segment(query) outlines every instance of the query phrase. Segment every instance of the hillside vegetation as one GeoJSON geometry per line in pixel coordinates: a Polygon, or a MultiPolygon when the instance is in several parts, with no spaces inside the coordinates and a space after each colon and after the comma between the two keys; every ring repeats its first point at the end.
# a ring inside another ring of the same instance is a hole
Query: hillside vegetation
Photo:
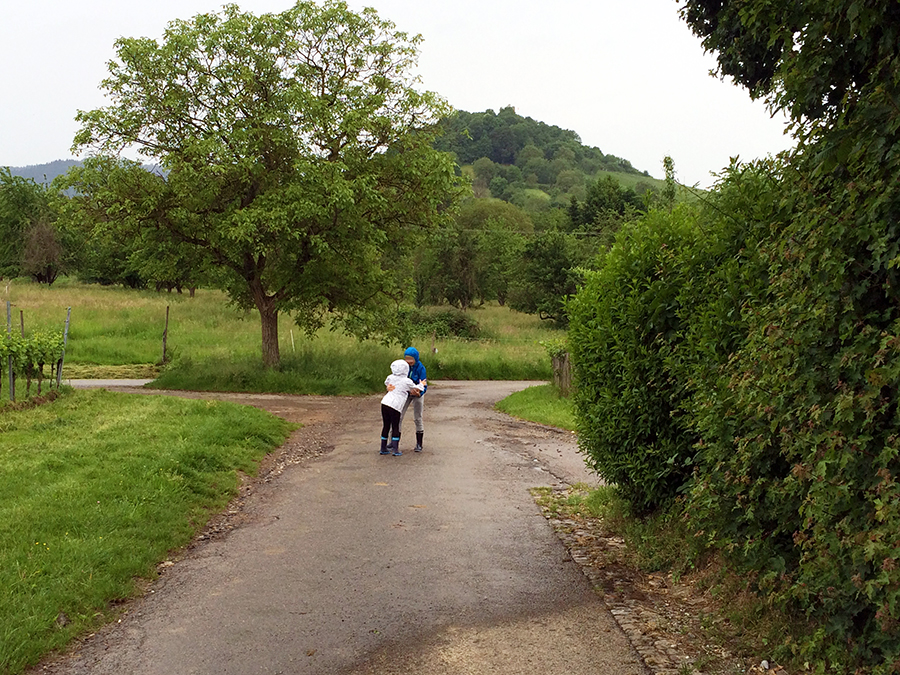
{"type": "Polygon", "coordinates": [[[529,210],[538,210],[554,205],[568,205],[572,198],[584,201],[591,183],[602,177],[611,176],[625,188],[633,190],[636,196],[641,197],[648,191],[655,193],[661,188],[661,182],[651,177],[649,173],[635,168],[627,159],[605,154],[598,148],[584,145],[576,132],[518,115],[512,106],[503,108],[497,113],[491,110],[475,113],[460,111],[440,122],[444,133],[435,142],[435,148],[454,154],[458,163],[471,173],[476,197],[497,197],[529,210]]]}

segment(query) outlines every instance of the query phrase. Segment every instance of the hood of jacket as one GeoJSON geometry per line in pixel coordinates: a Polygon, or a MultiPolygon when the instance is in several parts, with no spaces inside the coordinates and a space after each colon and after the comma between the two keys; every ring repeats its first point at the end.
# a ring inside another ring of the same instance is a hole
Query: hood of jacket
{"type": "Polygon", "coordinates": [[[409,370],[409,364],[403,359],[399,359],[391,362],[391,371],[393,375],[400,377],[404,377],[408,376],[409,370]]]}
{"type": "Polygon", "coordinates": [[[416,364],[420,363],[419,362],[419,353],[417,349],[413,347],[409,347],[404,351],[404,356],[412,356],[415,360],[416,364]]]}

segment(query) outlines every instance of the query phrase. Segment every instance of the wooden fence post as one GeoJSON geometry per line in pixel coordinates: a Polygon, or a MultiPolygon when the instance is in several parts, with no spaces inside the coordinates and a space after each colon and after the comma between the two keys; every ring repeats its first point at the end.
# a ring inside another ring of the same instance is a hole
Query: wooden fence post
{"type": "MultiPolygon", "coordinates": [[[[15,377],[13,367],[13,358],[11,353],[8,358],[8,368],[9,376],[8,380],[9,386],[9,393],[10,401],[15,402],[15,377]]],[[[7,327],[8,335],[11,336],[12,328],[11,302],[7,300],[7,327]]]]}
{"type": "Polygon", "coordinates": [[[67,339],[70,325],[71,307],[67,308],[67,314],[64,332],[63,350],[58,363],[56,380],[57,388],[58,390],[61,385],[62,373],[65,356],[65,352],[67,344],[67,339]]]}
{"type": "Polygon", "coordinates": [[[165,326],[162,338],[162,364],[165,364],[167,360],[167,340],[169,324],[169,317],[170,307],[168,304],[166,308],[166,313],[165,326]]]}
{"type": "Polygon", "coordinates": [[[571,392],[571,368],[569,356],[567,352],[552,356],[553,383],[560,392],[561,396],[568,397],[571,392]]]}
{"type": "MultiPolygon", "coordinates": [[[[26,367],[25,373],[26,381],[26,398],[30,397],[31,393],[31,368],[30,365],[26,367]]],[[[20,334],[24,345],[25,338],[24,315],[24,310],[20,310],[20,334]]]]}

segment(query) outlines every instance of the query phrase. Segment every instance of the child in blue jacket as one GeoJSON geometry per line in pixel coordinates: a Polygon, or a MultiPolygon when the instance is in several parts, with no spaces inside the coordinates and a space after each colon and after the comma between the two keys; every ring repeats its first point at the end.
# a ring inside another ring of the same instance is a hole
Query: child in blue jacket
{"type": "Polygon", "coordinates": [[[427,390],[427,381],[426,368],[419,358],[419,351],[413,347],[408,347],[404,353],[404,360],[410,365],[409,378],[415,383],[422,386],[417,390],[411,390],[402,411],[400,422],[402,428],[402,422],[411,403],[413,407],[416,432],[416,441],[415,452],[422,452],[424,431],[423,418],[424,395],[427,390]]]}

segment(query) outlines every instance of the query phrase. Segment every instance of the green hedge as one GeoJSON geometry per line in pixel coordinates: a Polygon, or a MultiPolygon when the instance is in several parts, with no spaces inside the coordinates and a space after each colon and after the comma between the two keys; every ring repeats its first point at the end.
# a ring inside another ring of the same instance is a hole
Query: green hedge
{"type": "Polygon", "coordinates": [[[817,672],[900,673],[900,304],[900,152],[895,144],[855,147],[847,157],[844,173],[817,174],[798,157],[785,167],[769,162],[733,167],[707,201],[696,209],[658,212],[625,227],[570,306],[570,335],[577,385],[576,408],[582,449],[600,474],[614,482],[639,513],[669,507],[678,495],[696,540],[719,548],[738,572],[776,608],[797,618],[803,629],[772,648],[776,658],[792,657],[817,672]]]}
{"type": "Polygon", "coordinates": [[[615,484],[638,514],[664,507],[686,488],[694,472],[699,436],[694,417],[707,405],[705,395],[716,386],[722,368],[743,343],[747,332],[745,312],[762,301],[768,288],[767,271],[758,248],[782,213],[774,193],[776,167],[770,163],[732,167],[702,208],[683,204],[671,211],[659,210],[624,226],[610,252],[599,259],[597,272],[588,272],[585,285],[569,307],[572,318],[570,332],[578,389],[576,404],[581,424],[581,446],[596,471],[615,484]]]}
{"type": "Polygon", "coordinates": [[[697,428],[705,442],[701,452],[702,469],[691,491],[691,521],[718,545],[726,548],[777,606],[798,611],[811,620],[810,633],[783,650],[832,670],[887,673],[900,671],[900,455],[898,401],[900,378],[900,311],[896,272],[900,239],[900,192],[896,179],[884,181],[885,173],[871,165],[871,171],[859,167],[852,181],[829,177],[810,188],[802,174],[787,174],[782,190],[786,200],[795,200],[795,216],[764,251],[771,275],[770,300],[749,315],[746,346],[729,361],[720,381],[696,416],[697,428]]]}
{"type": "Polygon", "coordinates": [[[597,271],[586,273],[585,284],[568,306],[570,319],[569,336],[577,385],[574,401],[579,421],[579,442],[589,464],[607,480],[614,483],[637,512],[648,512],[672,499],[691,474],[694,437],[679,412],[684,388],[674,381],[666,362],[666,355],[683,333],[678,296],[684,280],[677,251],[695,248],[700,235],[693,208],[681,207],[670,213],[655,210],[639,221],[623,226],[612,249],[599,260],[597,271]]]}

